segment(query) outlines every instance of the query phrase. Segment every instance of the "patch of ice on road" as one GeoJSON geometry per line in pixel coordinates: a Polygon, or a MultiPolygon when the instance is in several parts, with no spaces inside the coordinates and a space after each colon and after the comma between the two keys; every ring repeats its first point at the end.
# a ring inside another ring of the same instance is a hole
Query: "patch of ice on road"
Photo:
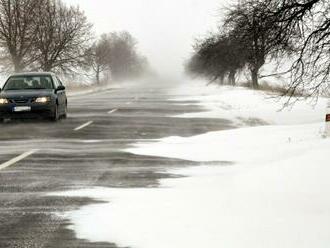
{"type": "Polygon", "coordinates": [[[169,171],[189,177],[183,178],[161,180],[161,187],[152,189],[139,188],[133,189],[97,188],[63,193],[67,196],[85,196],[105,201],[108,203],[91,205],[66,214],[72,223],[71,227],[76,233],[78,238],[85,239],[95,242],[115,242],[118,246],[142,248],[166,248],[171,247],[194,248],[206,247],[257,248],[308,248],[312,247],[327,248],[330,243],[330,197],[330,169],[328,160],[330,140],[321,138],[319,132],[320,124],[286,127],[263,127],[215,132],[189,138],[172,138],[162,140],[158,143],[140,145],[138,152],[144,154],[168,156],[193,160],[234,160],[240,163],[233,166],[198,167],[169,171]]]}
{"type": "Polygon", "coordinates": [[[202,82],[196,81],[189,84],[182,84],[180,88],[173,90],[172,94],[176,94],[178,96],[172,99],[176,101],[196,101],[199,106],[206,111],[193,113],[187,113],[174,116],[185,118],[221,118],[229,119],[240,125],[250,126],[254,120],[258,124],[258,119],[262,124],[262,121],[272,124],[289,124],[312,123],[324,121],[327,100],[321,97],[316,105],[309,102],[301,101],[296,103],[292,108],[281,109],[287,98],[279,99],[268,93],[260,91],[255,91],[248,89],[239,87],[221,86],[211,85],[207,87],[202,82]]]}

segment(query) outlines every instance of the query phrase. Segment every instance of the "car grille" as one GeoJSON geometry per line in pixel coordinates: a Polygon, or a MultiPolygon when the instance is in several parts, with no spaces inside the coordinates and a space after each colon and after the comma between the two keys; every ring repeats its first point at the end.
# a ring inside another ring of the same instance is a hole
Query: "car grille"
{"type": "Polygon", "coordinates": [[[18,104],[22,104],[27,103],[31,100],[27,98],[23,98],[25,99],[10,99],[10,102],[18,104]]]}

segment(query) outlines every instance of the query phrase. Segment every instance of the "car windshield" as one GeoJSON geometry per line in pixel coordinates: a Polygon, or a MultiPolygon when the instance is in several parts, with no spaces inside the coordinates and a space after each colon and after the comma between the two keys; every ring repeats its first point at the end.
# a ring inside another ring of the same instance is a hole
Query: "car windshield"
{"type": "Polygon", "coordinates": [[[9,78],[5,85],[3,89],[4,91],[9,90],[19,90],[40,89],[54,89],[53,85],[52,80],[50,76],[42,75],[38,76],[14,76],[9,78]]]}

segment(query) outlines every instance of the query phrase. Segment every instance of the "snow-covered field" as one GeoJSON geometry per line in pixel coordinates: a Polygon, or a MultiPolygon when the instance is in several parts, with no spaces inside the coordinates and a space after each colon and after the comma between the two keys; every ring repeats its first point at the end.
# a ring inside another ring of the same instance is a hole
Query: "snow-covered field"
{"type": "MultiPolygon", "coordinates": [[[[138,154],[178,158],[194,161],[230,161],[233,165],[223,164],[180,169],[168,171],[188,177],[161,180],[161,187],[154,189],[125,189],[97,188],[61,193],[68,196],[88,196],[108,202],[89,206],[65,214],[73,223],[71,227],[79,238],[102,242],[114,242],[121,246],[144,248],[162,248],[177,247],[188,248],[212,247],[291,248],[330,247],[330,241],[330,169],[328,160],[330,148],[330,139],[323,138],[325,125],[324,120],[326,100],[322,99],[314,108],[299,102],[291,111],[277,112],[281,107],[281,103],[272,101],[262,92],[253,92],[246,89],[218,88],[207,88],[195,85],[193,89],[186,87],[178,90],[180,96],[172,100],[180,101],[195,100],[207,111],[188,115],[192,117],[227,118],[244,127],[232,130],[212,132],[190,138],[176,137],[169,137],[149,143],[139,143],[126,151],[138,154]],[[270,125],[247,127],[247,122],[243,119],[261,119],[260,123],[269,123],[270,125]]],[[[188,118],[186,113],[182,118],[188,118]]]]}

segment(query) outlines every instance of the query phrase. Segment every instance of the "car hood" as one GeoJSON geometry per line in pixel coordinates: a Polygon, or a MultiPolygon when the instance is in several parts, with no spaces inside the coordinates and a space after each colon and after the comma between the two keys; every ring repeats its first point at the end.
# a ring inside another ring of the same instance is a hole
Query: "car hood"
{"type": "Polygon", "coordinates": [[[7,98],[13,98],[22,97],[26,98],[33,97],[48,96],[52,94],[53,92],[53,90],[49,89],[41,90],[21,90],[3,91],[0,93],[0,97],[7,98]]]}

